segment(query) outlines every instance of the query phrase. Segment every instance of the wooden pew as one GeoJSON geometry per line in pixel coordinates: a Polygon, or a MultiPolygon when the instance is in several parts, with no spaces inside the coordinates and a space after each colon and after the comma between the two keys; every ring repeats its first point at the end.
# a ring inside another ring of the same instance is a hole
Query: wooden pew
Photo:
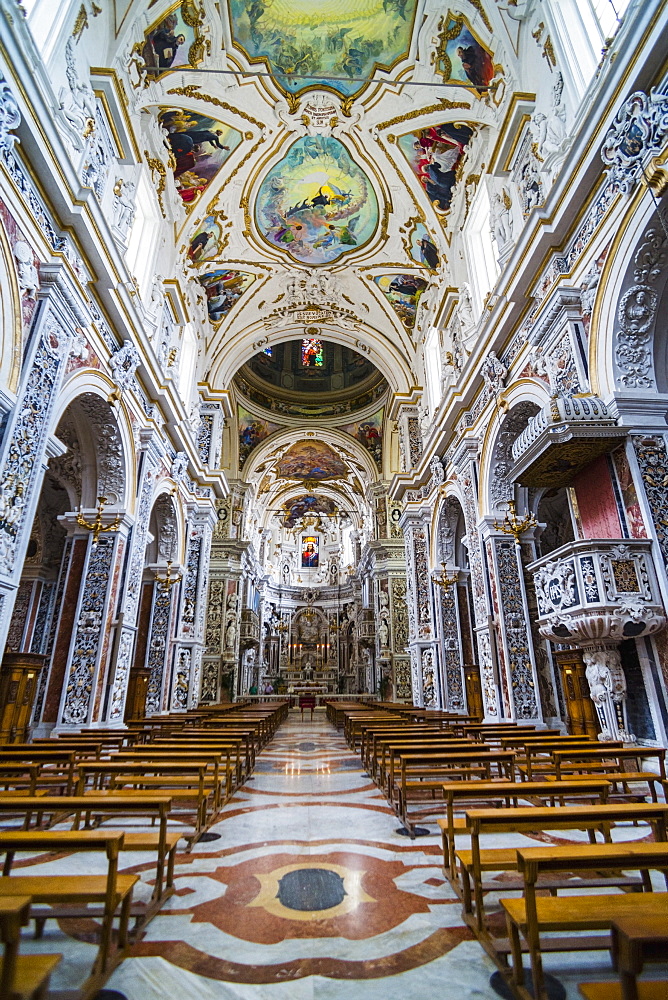
{"type": "Polygon", "coordinates": [[[665,1000],[668,995],[668,980],[637,982],[637,976],[641,974],[645,963],[665,963],[668,955],[668,913],[662,916],[620,917],[613,921],[611,927],[611,954],[613,967],[619,972],[620,983],[602,982],[580,984],[579,989],[586,1000],[665,1000]]]}
{"type": "Polygon", "coordinates": [[[0,763],[0,797],[5,798],[25,794],[35,795],[37,787],[37,783],[41,769],[41,763],[25,763],[16,761],[16,763],[0,763]]]}
{"type": "Polygon", "coordinates": [[[212,778],[215,790],[213,804],[213,811],[217,813],[230,796],[232,788],[232,776],[236,774],[236,767],[231,764],[229,747],[222,749],[199,748],[196,752],[182,749],[172,750],[158,750],[150,747],[146,749],[137,748],[132,750],[119,752],[111,757],[110,761],[122,763],[127,762],[131,763],[142,762],[152,765],[171,763],[192,763],[194,755],[198,762],[208,764],[212,771],[212,778]]]}
{"type": "Polygon", "coordinates": [[[649,870],[668,871],[668,846],[664,843],[601,844],[530,848],[517,850],[517,868],[523,879],[524,899],[501,899],[506,916],[512,959],[510,986],[519,1000],[547,1000],[542,967],[542,951],[608,950],[611,936],[591,935],[576,938],[572,932],[609,930],[614,920],[621,918],[641,919],[648,916],[668,917],[668,894],[663,892],[623,893],[618,894],[536,897],[538,878],[546,874],[595,870],[618,871],[638,870],[646,877],[649,870]],[[530,957],[534,995],[525,987],[521,938],[526,942],[530,957]],[[541,933],[568,931],[567,937],[541,939],[541,933]]]}
{"type": "Polygon", "coordinates": [[[131,914],[135,919],[135,927],[146,924],[173,892],[173,875],[176,849],[182,833],[168,830],[167,823],[173,800],[167,795],[146,794],[141,796],[101,795],[88,794],[81,796],[28,797],[0,803],[0,826],[3,819],[17,814],[24,817],[23,829],[29,829],[34,815],[36,828],[42,829],[45,814],[60,821],[67,817],[72,817],[73,829],[90,828],[92,824],[99,825],[107,818],[141,817],[158,824],[158,830],[137,830],[128,829],[107,832],[124,833],[122,851],[152,852],[156,857],[156,869],[155,884],[149,905],[139,902],[132,904],[131,914]]]}
{"type": "Polygon", "coordinates": [[[174,800],[185,804],[185,808],[178,810],[173,806],[170,812],[170,818],[181,818],[185,815],[195,816],[193,833],[182,834],[190,849],[213,822],[216,814],[213,807],[216,791],[213,771],[208,760],[201,760],[196,757],[187,763],[139,761],[113,761],[85,762],[78,766],[77,796],[89,793],[113,795],[142,796],[164,794],[174,800]],[[188,808],[188,803],[194,803],[194,807],[188,808]]]}
{"type": "MultiPolygon", "coordinates": [[[[586,829],[593,844],[598,830],[609,843],[611,823],[642,821],[652,825],[656,842],[665,842],[668,807],[665,803],[608,803],[600,804],[560,807],[522,807],[503,809],[484,808],[466,811],[467,826],[471,836],[471,850],[457,850],[463,899],[463,916],[479,937],[480,942],[494,958],[504,947],[504,942],[495,940],[484,934],[484,892],[499,889],[498,884],[484,883],[484,873],[492,871],[516,872],[517,855],[515,849],[480,849],[480,838],[485,835],[497,836],[501,833],[531,833],[539,831],[586,829]]],[[[503,891],[512,891],[514,887],[506,881],[503,891]]],[[[517,891],[523,887],[518,882],[517,891]]]]}
{"type": "Polygon", "coordinates": [[[570,780],[578,773],[590,776],[595,772],[605,775],[608,781],[625,785],[630,782],[647,782],[653,801],[657,801],[657,788],[666,777],[665,762],[665,748],[651,747],[614,747],[610,749],[600,745],[595,748],[570,751],[557,749],[552,752],[556,779],[560,780],[562,776],[568,776],[570,780]],[[652,771],[625,771],[622,762],[635,760],[642,757],[656,758],[659,766],[660,777],[652,771]]]}
{"type": "Polygon", "coordinates": [[[248,750],[249,744],[241,738],[232,738],[224,736],[212,736],[204,738],[162,737],[146,745],[132,748],[128,753],[137,753],[153,748],[160,752],[187,752],[191,754],[201,751],[205,753],[209,752],[213,753],[229,751],[233,778],[231,791],[233,787],[241,785],[246,778],[250,777],[249,759],[248,750]]]}
{"type": "Polygon", "coordinates": [[[412,839],[415,835],[414,824],[408,810],[409,802],[425,802],[425,792],[429,793],[426,801],[431,801],[433,805],[417,813],[413,812],[412,817],[424,821],[436,812],[443,813],[443,783],[451,777],[458,776],[469,778],[477,774],[490,782],[495,776],[508,780],[513,777],[514,757],[512,751],[495,751],[491,748],[481,747],[477,749],[453,750],[449,748],[438,752],[411,752],[399,754],[400,774],[398,783],[396,777],[391,791],[390,806],[394,808],[412,839]]]}
{"type": "Polygon", "coordinates": [[[493,749],[483,747],[466,740],[462,740],[455,737],[446,737],[438,740],[429,739],[412,741],[398,740],[380,740],[378,744],[378,755],[376,764],[377,782],[391,805],[397,773],[400,766],[399,762],[402,755],[411,754],[464,753],[468,751],[479,753],[484,752],[486,756],[493,749]]]}
{"type": "Polygon", "coordinates": [[[32,900],[30,896],[18,896],[12,897],[0,896],[0,939],[3,943],[4,953],[0,963],[0,997],[4,1000],[37,1000],[45,995],[51,973],[62,959],[62,954],[19,955],[21,928],[28,923],[32,900]]]}
{"type": "Polygon", "coordinates": [[[31,917],[81,916],[87,913],[89,904],[102,904],[100,938],[99,946],[92,970],[81,989],[82,1000],[90,1000],[102,986],[123,956],[128,944],[128,923],[133,890],[139,876],[118,874],[118,857],[123,844],[124,834],[99,830],[79,831],[31,831],[0,831],[0,852],[6,853],[4,873],[0,878],[0,896],[32,896],[31,917]],[[78,875],[25,876],[11,874],[12,861],[16,851],[76,852],[105,851],[107,859],[107,876],[78,875]],[[113,922],[117,912],[119,917],[117,945],[113,947],[113,922]],[[38,904],[45,904],[54,909],[40,912],[34,909],[38,904]]]}
{"type": "Polygon", "coordinates": [[[72,794],[75,777],[76,754],[74,750],[60,749],[57,745],[54,749],[28,748],[24,750],[2,749],[2,763],[7,764],[40,764],[40,769],[37,780],[37,787],[60,788],[66,794],[72,794]]]}
{"type": "Polygon", "coordinates": [[[561,806],[568,802],[588,799],[592,802],[605,803],[611,786],[606,780],[594,779],[588,781],[566,782],[533,782],[530,786],[525,782],[497,781],[493,782],[477,781],[460,781],[444,783],[443,788],[447,816],[437,821],[441,830],[444,855],[444,873],[457,893],[462,896],[461,883],[457,876],[455,835],[469,832],[466,816],[455,816],[455,803],[470,808],[475,805],[485,809],[493,803],[504,804],[508,808],[517,807],[520,800],[534,804],[549,804],[554,806],[558,799],[561,806]]]}

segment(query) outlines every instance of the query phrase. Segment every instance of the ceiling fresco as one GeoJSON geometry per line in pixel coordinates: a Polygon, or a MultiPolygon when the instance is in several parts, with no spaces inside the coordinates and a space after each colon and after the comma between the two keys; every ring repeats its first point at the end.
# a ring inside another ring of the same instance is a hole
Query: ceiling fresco
{"type": "Polygon", "coordinates": [[[221,224],[214,215],[208,215],[197,229],[189,244],[187,255],[191,264],[196,265],[215,259],[220,256],[227,244],[229,236],[223,233],[221,224]]]}
{"type": "Polygon", "coordinates": [[[279,84],[288,93],[297,94],[314,87],[322,86],[348,97],[358,93],[365,85],[359,78],[371,78],[376,68],[389,69],[407,54],[411,40],[417,0],[261,0],[228,0],[233,40],[252,61],[264,60],[279,84]]]}
{"type": "Polygon", "coordinates": [[[282,429],[282,425],[268,421],[251,413],[239,404],[238,409],[239,455],[239,467],[242,468],[253,450],[275,431],[282,429]]]}
{"type": "Polygon", "coordinates": [[[323,442],[316,442],[303,440],[297,442],[288,449],[277,464],[277,473],[282,478],[319,482],[346,476],[348,471],[346,464],[341,460],[331,447],[323,442]]]}
{"type": "Polygon", "coordinates": [[[418,303],[421,295],[427,287],[427,281],[415,274],[392,274],[376,276],[374,280],[405,327],[411,329],[415,324],[418,303]]]}
{"type": "Polygon", "coordinates": [[[425,191],[436,212],[445,213],[450,207],[458,174],[457,169],[474,131],[470,125],[451,122],[409,133],[399,137],[398,144],[425,191]]]}
{"type": "Polygon", "coordinates": [[[383,417],[384,411],[382,407],[378,412],[357,422],[345,425],[339,428],[357,439],[371,455],[378,470],[382,471],[382,447],[383,417]]]}
{"type": "Polygon", "coordinates": [[[187,206],[192,206],[209,185],[233,150],[238,146],[242,139],[240,132],[213,118],[200,114],[180,109],[164,109],[159,112],[159,122],[167,134],[167,141],[173,157],[173,173],[176,186],[182,199],[187,206]]]}
{"type": "Polygon", "coordinates": [[[343,255],[366,244],[375,233],[379,217],[378,202],[370,180],[365,173],[354,161],[341,141],[333,137],[305,136],[294,143],[284,158],[274,165],[261,184],[255,203],[255,218],[258,228],[266,240],[296,261],[314,266],[331,263],[343,255]]]}
{"type": "Polygon", "coordinates": [[[304,494],[288,501],[283,504],[284,513],[281,517],[283,526],[289,529],[294,528],[305,516],[323,513],[327,515],[335,515],[338,509],[336,504],[331,498],[309,494],[304,494]]]}
{"type": "Polygon", "coordinates": [[[256,279],[254,274],[223,269],[218,269],[199,276],[199,280],[205,291],[208,316],[211,322],[216,325],[224,319],[238,300],[256,279]]]}
{"type": "Polygon", "coordinates": [[[491,83],[495,69],[491,51],[485,47],[471,29],[465,17],[449,14],[441,22],[440,27],[442,31],[439,46],[435,55],[435,63],[437,70],[442,76],[444,82],[452,81],[471,84],[479,92],[491,83]]]}
{"type": "Polygon", "coordinates": [[[456,290],[469,280],[454,246],[480,183],[489,184],[489,139],[508,113],[487,86],[508,64],[508,45],[488,26],[497,14],[492,0],[419,0],[282,0],[136,0],[121,40],[129,114],[157,193],[156,205],[168,232],[155,273],[169,274],[174,254],[189,288],[188,320],[204,327],[200,380],[231,395],[241,462],[247,475],[255,474],[256,448],[277,430],[291,431],[294,449],[272,464],[272,474],[303,480],[353,475],[347,455],[307,454],[318,442],[302,441],[314,427],[345,432],[367,475],[386,475],[394,454],[382,444],[394,393],[404,393],[425,381],[420,344],[434,317],[437,286],[452,289],[452,308],[458,308],[456,290]],[[298,349],[308,338],[322,346],[321,363],[306,365],[298,349]],[[294,344],[289,366],[281,345],[294,344]]]}
{"type": "MultiPolygon", "coordinates": [[[[157,20],[153,22],[145,33],[143,42],[139,46],[146,67],[152,70],[151,77],[156,79],[183,66],[197,66],[210,48],[203,33],[204,11],[192,0],[184,0],[174,4],[157,20]]],[[[155,6],[150,2],[149,8],[155,6]]]]}

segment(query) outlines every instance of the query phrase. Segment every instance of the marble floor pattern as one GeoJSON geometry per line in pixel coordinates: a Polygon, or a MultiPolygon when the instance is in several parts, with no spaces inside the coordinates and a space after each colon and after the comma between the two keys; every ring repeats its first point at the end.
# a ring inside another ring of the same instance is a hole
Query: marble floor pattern
{"type": "MultiPolygon", "coordinates": [[[[131,1000],[228,1000],[326,1000],[455,997],[459,1000],[492,1000],[496,995],[488,982],[495,968],[462,920],[460,903],[442,875],[440,838],[432,825],[429,835],[412,841],[397,833],[400,824],[343,740],[320,713],[307,722],[294,712],[258,759],[253,778],[233,796],[213,830],[220,838],[177,856],[175,892],[106,985],[131,1000]]],[[[63,951],[65,959],[52,981],[52,990],[63,989],[84,978],[94,947],[82,923],[49,921],[41,942],[26,936],[23,951],[63,951]]],[[[575,1000],[579,981],[614,977],[607,952],[548,956],[544,965],[564,983],[569,1000],[575,1000]]],[[[94,855],[53,859],[43,855],[32,859],[31,875],[94,869],[94,855]]],[[[142,875],[138,896],[148,896],[153,868],[142,854],[123,854],[123,869],[142,875]]],[[[537,843],[526,836],[508,835],[486,846],[508,846],[537,843]]],[[[621,840],[647,837],[647,828],[631,827],[616,831],[621,840]]],[[[587,839],[575,832],[570,839],[587,839]]]]}

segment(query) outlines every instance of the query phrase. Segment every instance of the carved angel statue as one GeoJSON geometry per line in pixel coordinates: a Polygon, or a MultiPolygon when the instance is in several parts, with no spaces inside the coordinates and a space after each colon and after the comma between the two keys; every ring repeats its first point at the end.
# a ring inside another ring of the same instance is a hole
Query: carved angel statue
{"type": "Polygon", "coordinates": [[[75,44],[75,38],[71,35],[65,46],[66,74],[71,96],[71,105],[69,109],[62,107],[69,122],[83,133],[91,122],[94,129],[97,107],[95,94],[89,82],[80,78],[76,63],[75,44]]]}
{"type": "Polygon", "coordinates": [[[551,154],[559,152],[566,137],[566,106],[562,99],[564,81],[562,74],[558,72],[552,95],[552,105],[547,115],[541,111],[535,112],[532,118],[532,130],[535,136],[539,154],[543,160],[551,154]]]}
{"type": "Polygon", "coordinates": [[[460,296],[457,308],[457,315],[463,332],[470,330],[474,323],[473,304],[469,283],[464,282],[460,289],[460,296]]]}
{"type": "Polygon", "coordinates": [[[14,245],[13,251],[17,266],[18,281],[21,295],[35,300],[39,289],[39,277],[37,269],[34,262],[34,257],[32,249],[28,243],[19,239],[14,245]]]}
{"type": "Polygon", "coordinates": [[[598,262],[594,262],[584,276],[580,286],[582,310],[584,316],[591,316],[598,286],[600,279],[600,270],[598,262]]]}

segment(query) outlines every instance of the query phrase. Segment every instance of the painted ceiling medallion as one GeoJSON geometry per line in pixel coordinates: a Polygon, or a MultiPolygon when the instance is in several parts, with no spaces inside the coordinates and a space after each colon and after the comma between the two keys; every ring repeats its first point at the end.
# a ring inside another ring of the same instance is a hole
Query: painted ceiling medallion
{"type": "Polygon", "coordinates": [[[376,68],[387,70],[407,56],[411,41],[417,0],[265,0],[228,0],[233,39],[252,62],[264,60],[285,93],[297,94],[317,86],[331,89],[347,98],[358,93],[365,87],[364,80],[371,79],[376,68]]]}
{"type": "Polygon", "coordinates": [[[283,250],[294,260],[314,266],[331,263],[343,255],[363,246],[371,239],[377,228],[379,216],[378,202],[369,178],[353,160],[344,145],[337,138],[318,136],[304,136],[292,145],[284,158],[274,165],[261,184],[255,204],[255,221],[260,232],[269,243],[283,250]]]}
{"type": "Polygon", "coordinates": [[[287,450],[278,464],[277,469],[278,475],[283,478],[303,480],[316,482],[343,477],[347,474],[347,466],[329,446],[323,442],[314,442],[303,440],[294,444],[287,450]]]}

